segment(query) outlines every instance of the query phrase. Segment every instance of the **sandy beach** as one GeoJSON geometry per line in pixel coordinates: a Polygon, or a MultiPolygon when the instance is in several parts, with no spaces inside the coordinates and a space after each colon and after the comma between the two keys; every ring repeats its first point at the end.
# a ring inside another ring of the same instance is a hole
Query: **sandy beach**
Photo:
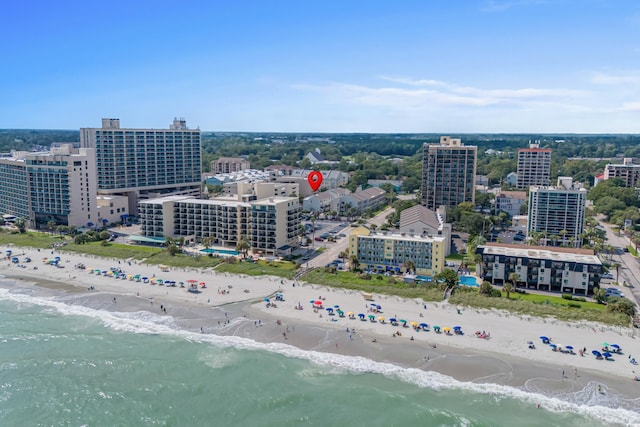
{"type": "Polygon", "coordinates": [[[282,342],[305,349],[351,355],[439,372],[463,381],[503,384],[551,395],[564,395],[581,392],[581,400],[606,405],[606,394],[622,396],[632,410],[640,407],[640,382],[631,379],[640,373],[640,367],[630,363],[631,358],[640,359],[640,343],[637,330],[588,322],[572,323],[550,319],[542,319],[491,310],[479,310],[453,306],[445,302],[431,303],[373,294],[371,299],[365,299],[362,293],[270,277],[257,277],[217,273],[213,270],[169,269],[163,272],[159,267],[126,260],[114,260],[63,252],[11,247],[14,256],[19,256],[21,262],[16,265],[5,259],[0,264],[0,274],[15,282],[16,292],[33,291],[45,296],[74,295],[74,302],[114,311],[131,311],[146,310],[174,317],[181,327],[204,333],[240,336],[263,342],[282,342]],[[622,354],[613,354],[613,360],[596,360],[591,350],[601,350],[604,342],[621,346],[622,354]],[[146,277],[185,283],[186,288],[138,282],[125,278],[137,274],[146,277]],[[541,342],[540,336],[548,337],[559,347],[574,346],[574,354],[556,351],[541,342]],[[97,274],[93,270],[109,271],[113,268],[123,270],[124,280],[97,274]],[[462,335],[434,332],[434,325],[443,329],[461,326],[462,335]],[[59,256],[64,269],[45,264],[42,259],[59,256]],[[206,287],[198,286],[199,293],[187,292],[189,280],[205,283],[206,287]],[[407,320],[407,327],[389,325],[391,317],[407,320]],[[428,331],[411,328],[411,322],[429,324],[428,331]],[[285,301],[275,301],[274,295],[280,291],[285,301]],[[484,333],[489,338],[479,338],[474,332],[484,333]],[[29,263],[23,263],[25,255],[33,260],[29,263]],[[336,314],[338,308],[344,312],[344,318],[336,314]],[[535,343],[535,349],[529,349],[528,341],[535,343]],[[84,264],[85,269],[75,268],[76,264],[84,264]],[[584,357],[577,353],[586,347],[584,357]],[[322,308],[311,302],[322,301],[322,308]],[[334,308],[332,316],[326,307],[334,308]],[[595,393],[600,386],[603,393],[595,393]]]}

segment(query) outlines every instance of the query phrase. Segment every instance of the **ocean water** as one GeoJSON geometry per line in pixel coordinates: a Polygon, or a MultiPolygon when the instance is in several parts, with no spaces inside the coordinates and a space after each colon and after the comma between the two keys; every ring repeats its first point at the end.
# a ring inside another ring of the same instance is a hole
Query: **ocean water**
{"type": "Polygon", "coordinates": [[[306,351],[282,344],[264,344],[242,338],[193,333],[176,327],[171,317],[146,312],[116,313],[67,304],[63,300],[35,297],[0,289],[0,426],[402,426],[563,426],[640,425],[640,415],[633,412],[567,402],[507,387],[460,382],[436,373],[403,368],[362,358],[306,351]]]}

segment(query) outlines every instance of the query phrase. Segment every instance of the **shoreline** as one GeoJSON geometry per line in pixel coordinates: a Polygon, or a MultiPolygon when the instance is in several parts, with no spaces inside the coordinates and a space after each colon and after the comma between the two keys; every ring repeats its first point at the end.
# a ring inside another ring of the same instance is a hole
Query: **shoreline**
{"type": "Polygon", "coordinates": [[[64,297],[72,303],[114,311],[147,311],[160,315],[172,316],[179,327],[196,332],[242,337],[264,343],[284,343],[306,350],[363,357],[376,361],[441,373],[463,382],[494,383],[561,398],[570,398],[581,391],[588,391],[589,398],[576,403],[607,406],[610,394],[627,402],[626,409],[637,410],[640,399],[640,382],[632,381],[632,376],[640,374],[640,368],[629,363],[627,356],[640,357],[640,343],[634,330],[586,322],[573,323],[504,313],[496,310],[482,310],[454,307],[446,303],[424,303],[392,296],[374,295],[374,302],[365,300],[360,292],[318,285],[297,283],[272,277],[236,276],[208,270],[172,269],[163,273],[158,267],[63,252],[54,253],[62,258],[65,268],[44,265],[41,260],[49,252],[30,248],[11,248],[30,256],[34,260],[23,269],[7,261],[0,263],[0,274],[17,283],[12,289],[50,297],[64,297]],[[178,281],[195,280],[207,282],[207,287],[194,295],[179,287],[174,288],[95,275],[72,267],[83,262],[87,267],[106,270],[113,266],[120,267],[128,273],[138,273],[178,281]],[[419,331],[380,323],[377,318],[383,316],[387,318],[395,316],[413,321],[452,327],[459,324],[465,333],[461,336],[419,331]],[[321,296],[328,307],[338,305],[345,310],[368,315],[372,303],[381,305],[382,313],[375,313],[374,322],[330,316],[326,310],[314,311],[310,301],[321,296]],[[594,359],[590,351],[604,342],[621,344],[624,354],[612,362],[594,359]],[[588,347],[585,357],[552,351],[537,338],[542,334],[561,344],[588,347]],[[278,308],[268,307],[264,298],[283,291],[285,301],[275,301],[278,308]],[[484,330],[492,334],[489,340],[476,338],[473,330],[484,330]],[[525,343],[531,339],[537,348],[530,351],[525,343]],[[606,391],[601,395],[595,392],[599,385],[606,391]],[[392,336],[399,330],[402,336],[392,336]],[[299,302],[303,309],[296,310],[299,302]]]}

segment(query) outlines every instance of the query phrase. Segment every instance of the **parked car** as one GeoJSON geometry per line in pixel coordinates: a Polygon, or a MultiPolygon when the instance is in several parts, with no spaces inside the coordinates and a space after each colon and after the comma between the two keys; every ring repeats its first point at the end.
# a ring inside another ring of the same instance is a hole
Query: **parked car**
{"type": "Polygon", "coordinates": [[[613,274],[609,273],[604,273],[602,276],[603,279],[614,279],[614,278],[613,274]]]}
{"type": "Polygon", "coordinates": [[[315,237],[314,240],[317,241],[321,242],[325,240],[324,239],[320,237],[315,237]]]}

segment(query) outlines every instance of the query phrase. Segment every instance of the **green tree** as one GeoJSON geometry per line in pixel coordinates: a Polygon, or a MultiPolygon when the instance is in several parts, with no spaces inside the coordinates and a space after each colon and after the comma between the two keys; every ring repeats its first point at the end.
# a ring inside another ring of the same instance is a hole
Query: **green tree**
{"type": "Polygon", "coordinates": [[[248,252],[251,247],[249,242],[246,238],[242,238],[237,244],[236,246],[236,250],[241,253],[242,253],[243,259],[246,259],[248,255],[248,252]]]}
{"type": "Polygon", "coordinates": [[[459,277],[457,273],[453,269],[445,268],[439,273],[434,276],[435,281],[444,281],[448,287],[454,289],[459,285],[459,277]]]}
{"type": "Polygon", "coordinates": [[[506,294],[507,299],[511,298],[510,297],[510,293],[514,291],[512,284],[509,282],[505,282],[503,286],[503,289],[506,294]]]}
{"type": "Polygon", "coordinates": [[[20,234],[24,234],[26,231],[26,220],[23,218],[17,218],[14,223],[14,224],[18,229],[20,234]]]}
{"type": "Polygon", "coordinates": [[[360,263],[358,258],[357,255],[351,255],[350,260],[350,267],[351,271],[356,271],[359,269],[360,263]]]}
{"type": "Polygon", "coordinates": [[[604,289],[600,288],[595,288],[597,289],[594,289],[593,297],[596,301],[597,303],[602,304],[605,302],[606,298],[606,292],[604,289]]]}
{"type": "Polygon", "coordinates": [[[52,220],[51,220],[47,222],[47,228],[53,235],[53,232],[56,228],[56,222],[52,220]]]}
{"type": "Polygon", "coordinates": [[[405,271],[409,273],[415,270],[415,263],[411,260],[406,260],[404,263],[405,271]]]}

